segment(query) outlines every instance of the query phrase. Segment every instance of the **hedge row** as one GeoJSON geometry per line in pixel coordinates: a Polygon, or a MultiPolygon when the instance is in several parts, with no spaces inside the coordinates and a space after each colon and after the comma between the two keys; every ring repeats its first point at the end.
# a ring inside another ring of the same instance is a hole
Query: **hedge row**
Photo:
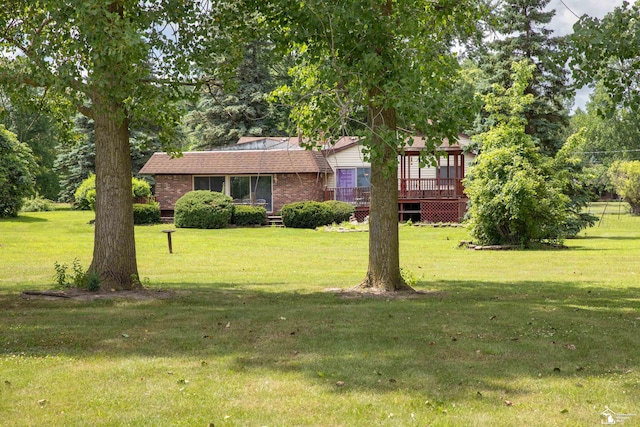
{"type": "Polygon", "coordinates": [[[328,201],[324,202],[308,201],[304,202],[298,202],[286,205],[282,209],[282,216],[283,222],[286,227],[297,228],[308,228],[312,229],[318,227],[334,223],[341,223],[348,220],[356,209],[348,203],[339,201],[328,201]]]}
{"type": "Polygon", "coordinates": [[[266,209],[263,207],[239,205],[235,207],[232,203],[232,198],[221,193],[204,190],[198,190],[187,193],[176,202],[174,213],[174,223],[177,228],[203,228],[208,229],[223,228],[232,223],[238,226],[263,225],[266,223],[266,209]]]}
{"type": "MultiPolygon", "coordinates": [[[[231,223],[238,226],[266,225],[266,209],[262,207],[241,205],[234,206],[230,197],[220,193],[203,190],[196,190],[188,193],[181,197],[176,203],[174,211],[174,223],[177,228],[199,228],[210,229],[227,227],[231,223]]],[[[354,212],[354,207],[348,203],[339,201],[318,202],[314,201],[306,201],[284,205],[281,212],[284,226],[294,228],[313,228],[334,223],[341,223],[348,220],[354,212]]]]}
{"type": "Polygon", "coordinates": [[[156,202],[146,204],[133,204],[134,224],[139,225],[152,224],[156,224],[161,222],[160,210],[160,205],[156,202]]]}

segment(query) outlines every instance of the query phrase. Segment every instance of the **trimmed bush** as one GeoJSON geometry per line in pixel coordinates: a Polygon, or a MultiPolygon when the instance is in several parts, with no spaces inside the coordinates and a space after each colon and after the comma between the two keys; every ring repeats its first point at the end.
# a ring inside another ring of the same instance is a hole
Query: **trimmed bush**
{"type": "Polygon", "coordinates": [[[238,205],[234,207],[234,211],[232,219],[232,223],[238,226],[262,225],[266,224],[266,210],[264,207],[256,206],[238,205]]]}
{"type": "Polygon", "coordinates": [[[322,202],[329,207],[332,213],[333,217],[333,223],[339,224],[343,222],[348,221],[355,211],[355,207],[349,203],[341,201],[335,200],[327,200],[329,201],[322,202]]]}
{"type": "Polygon", "coordinates": [[[308,228],[312,229],[321,226],[333,223],[333,215],[329,206],[320,202],[310,201],[287,204],[282,207],[282,216],[283,222],[286,227],[297,228],[308,228]]]}
{"type": "Polygon", "coordinates": [[[158,202],[154,202],[149,204],[133,204],[134,224],[138,225],[151,224],[156,224],[161,222],[160,211],[160,206],[158,202]]]}
{"type": "Polygon", "coordinates": [[[206,190],[189,191],[176,202],[174,210],[174,223],[177,228],[201,228],[206,229],[219,228],[223,228],[229,225],[233,214],[234,208],[232,203],[233,199],[223,194],[206,190]]]}
{"type": "Polygon", "coordinates": [[[90,174],[89,177],[82,181],[74,193],[74,201],[72,205],[74,209],[83,210],[91,210],[95,209],[95,192],[96,178],[94,174],[90,174]]]}

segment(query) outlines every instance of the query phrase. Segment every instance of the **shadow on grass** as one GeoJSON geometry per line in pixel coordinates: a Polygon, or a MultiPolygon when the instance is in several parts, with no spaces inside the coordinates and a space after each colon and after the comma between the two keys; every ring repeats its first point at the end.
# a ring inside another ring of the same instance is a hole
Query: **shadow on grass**
{"type": "Polygon", "coordinates": [[[30,215],[21,213],[16,217],[10,217],[0,218],[0,222],[19,223],[32,223],[45,222],[49,222],[49,220],[45,218],[29,216],[30,215]]]}
{"type": "Polygon", "coordinates": [[[77,358],[103,356],[108,358],[147,357],[183,358],[206,361],[222,358],[231,371],[264,371],[294,372],[331,386],[342,380],[346,385],[334,390],[359,389],[380,393],[397,389],[417,391],[428,389],[444,398],[466,396],[499,391],[517,394],[527,390],[505,390],[505,381],[521,378],[578,378],[620,373],[637,368],[637,343],[640,302],[637,298],[640,288],[612,289],[572,283],[522,282],[510,283],[457,281],[428,284],[434,292],[415,298],[346,297],[324,292],[304,294],[232,289],[226,284],[210,284],[207,289],[193,284],[176,284],[176,297],[168,300],[126,301],[25,301],[15,294],[0,294],[1,320],[0,355],[67,355],[77,358]]]}

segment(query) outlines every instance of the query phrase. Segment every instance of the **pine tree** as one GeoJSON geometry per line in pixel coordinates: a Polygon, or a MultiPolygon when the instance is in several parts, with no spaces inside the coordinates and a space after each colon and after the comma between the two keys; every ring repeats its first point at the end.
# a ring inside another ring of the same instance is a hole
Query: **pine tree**
{"type": "MultiPolygon", "coordinates": [[[[535,65],[532,79],[524,94],[533,94],[534,100],[524,113],[527,123],[525,129],[526,133],[534,138],[543,153],[547,155],[553,155],[562,147],[564,130],[568,123],[568,110],[573,94],[568,85],[568,72],[565,68],[566,59],[563,53],[564,37],[554,37],[547,27],[556,11],[544,11],[550,0],[504,0],[497,12],[494,29],[496,33],[495,40],[478,49],[473,56],[491,84],[495,83],[504,87],[510,87],[512,83],[510,75],[511,66],[515,62],[525,59],[535,65]]],[[[479,120],[478,131],[486,131],[490,124],[487,117],[483,117],[479,120]]]]}
{"type": "Polygon", "coordinates": [[[205,150],[234,143],[242,136],[282,136],[287,135],[284,123],[288,114],[288,109],[270,104],[267,98],[272,90],[280,84],[282,73],[278,73],[278,68],[271,64],[272,49],[265,42],[255,41],[247,45],[243,61],[238,66],[234,81],[229,84],[209,85],[204,87],[204,92],[195,106],[183,119],[184,132],[190,141],[191,149],[205,150]]]}

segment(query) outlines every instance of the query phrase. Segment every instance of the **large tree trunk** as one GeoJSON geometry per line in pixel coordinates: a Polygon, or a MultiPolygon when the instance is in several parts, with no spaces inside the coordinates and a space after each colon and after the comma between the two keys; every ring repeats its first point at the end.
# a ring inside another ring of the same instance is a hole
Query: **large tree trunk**
{"type": "Polygon", "coordinates": [[[370,208],[369,223],[369,261],[367,275],[359,287],[388,292],[413,289],[404,282],[401,276],[399,264],[398,202],[398,154],[395,142],[384,141],[378,132],[383,126],[387,129],[396,129],[395,110],[377,108],[370,106],[369,111],[373,134],[371,144],[370,208]]]}
{"type": "Polygon", "coordinates": [[[96,212],[93,260],[89,270],[99,274],[101,289],[127,290],[139,286],[134,234],[132,192],[131,176],[132,172],[128,123],[122,106],[112,102],[101,106],[99,100],[94,99],[94,114],[96,149],[96,212]]]}

